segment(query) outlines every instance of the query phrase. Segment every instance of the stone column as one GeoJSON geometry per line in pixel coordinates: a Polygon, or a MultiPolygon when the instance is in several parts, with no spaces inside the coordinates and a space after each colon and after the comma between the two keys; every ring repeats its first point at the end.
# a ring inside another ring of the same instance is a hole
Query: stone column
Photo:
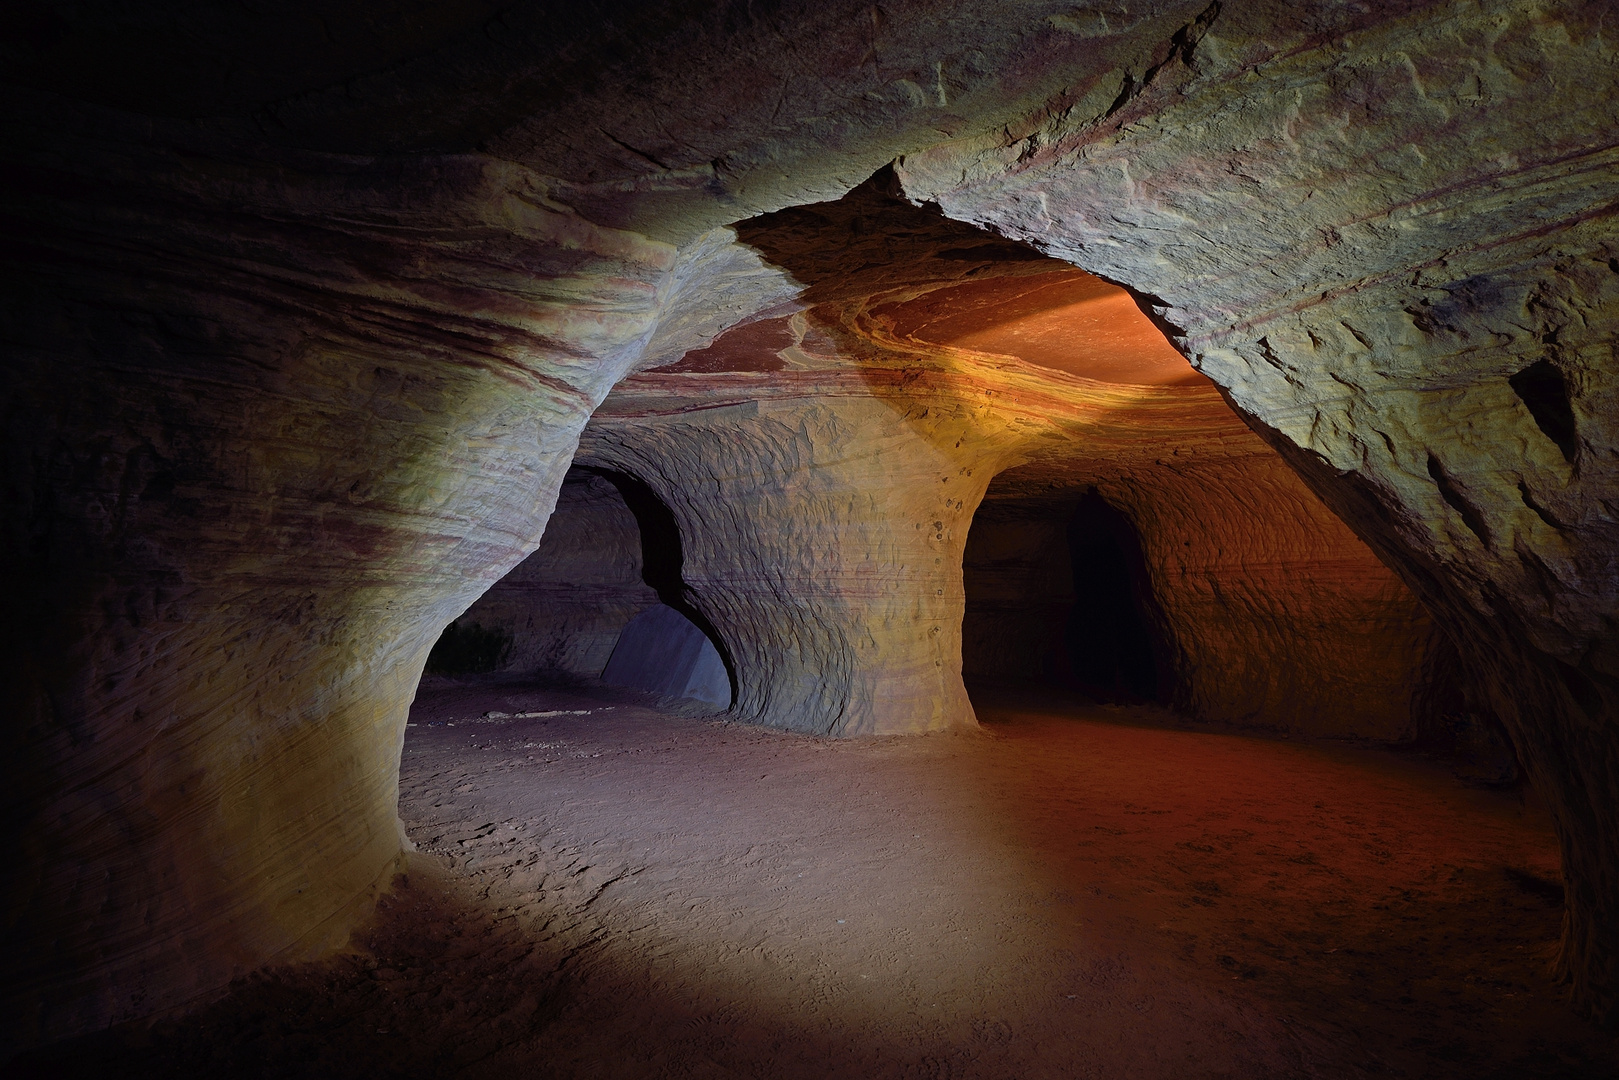
{"type": "Polygon", "coordinates": [[[967,411],[919,407],[912,416],[876,397],[858,373],[823,372],[638,376],[621,383],[582,436],[579,463],[626,472],[651,487],[671,511],[680,528],[685,580],[693,605],[713,624],[730,656],[738,683],[734,716],[797,730],[836,735],[920,732],[976,723],[961,681],[962,554],[967,530],[993,467],[986,464],[986,441],[967,411]]]}

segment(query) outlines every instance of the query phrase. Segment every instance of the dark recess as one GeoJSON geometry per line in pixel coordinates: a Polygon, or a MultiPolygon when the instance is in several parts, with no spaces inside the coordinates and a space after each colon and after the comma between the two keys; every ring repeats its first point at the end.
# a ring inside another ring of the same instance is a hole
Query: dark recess
{"type": "Polygon", "coordinates": [[[1445,762],[1458,779],[1476,786],[1506,788],[1522,786],[1526,779],[1512,739],[1493,708],[1480,680],[1470,672],[1463,658],[1463,650],[1449,633],[1437,626],[1423,657],[1420,676],[1410,701],[1418,729],[1408,748],[1445,762]]]}
{"type": "Polygon", "coordinates": [[[1071,677],[1085,692],[1101,701],[1159,701],[1161,696],[1160,665],[1165,653],[1157,628],[1164,622],[1156,609],[1138,533],[1126,516],[1106,502],[1093,486],[1080,501],[1067,529],[1075,598],[1064,634],[1071,677]]]}
{"type": "Polygon", "coordinates": [[[426,673],[444,675],[481,674],[496,670],[510,651],[512,644],[511,636],[497,629],[486,628],[475,621],[463,627],[458,621],[452,621],[435,644],[426,663],[426,673]]]}
{"type": "Polygon", "coordinates": [[[677,611],[698,627],[714,646],[726,668],[733,704],[738,698],[738,680],[732,655],[710,620],[692,601],[689,588],[683,580],[683,551],[679,527],[672,513],[652,488],[643,481],[629,474],[607,469],[587,468],[581,470],[604,478],[615,486],[636,519],[642,538],[642,580],[657,593],[660,602],[677,611]]]}
{"type": "Polygon", "coordinates": [[[1563,373],[1549,360],[1543,358],[1509,378],[1509,384],[1524,403],[1540,430],[1558,447],[1566,461],[1572,463],[1578,450],[1576,421],[1572,410],[1569,391],[1563,373]]]}

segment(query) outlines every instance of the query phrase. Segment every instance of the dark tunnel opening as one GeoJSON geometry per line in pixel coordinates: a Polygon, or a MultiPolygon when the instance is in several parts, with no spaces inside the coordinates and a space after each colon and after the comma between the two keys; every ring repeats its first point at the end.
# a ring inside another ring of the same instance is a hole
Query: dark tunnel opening
{"type": "Polygon", "coordinates": [[[993,483],[973,522],[964,557],[963,676],[970,683],[1034,687],[1093,702],[1118,703],[1165,702],[1174,683],[1163,615],[1153,593],[1140,537],[1130,519],[1091,487],[1076,498],[1072,488],[1039,496],[1002,494],[993,483]]]}
{"type": "Polygon", "coordinates": [[[715,626],[697,605],[683,576],[684,554],[679,526],[671,510],[648,484],[626,472],[581,466],[580,471],[606,480],[615,487],[634,516],[640,531],[642,581],[657,594],[660,603],[677,612],[698,629],[713,647],[723,664],[729,687],[727,706],[738,698],[738,681],[734,658],[715,626]]]}
{"type": "Polygon", "coordinates": [[[1160,670],[1164,653],[1157,628],[1164,622],[1153,596],[1139,535],[1128,517],[1108,503],[1092,486],[1080,500],[1068,524],[1067,537],[1074,597],[1064,630],[1063,644],[1068,678],[1088,696],[1106,702],[1162,701],[1160,670]]]}
{"type": "Polygon", "coordinates": [[[539,547],[445,629],[429,655],[425,673],[451,677],[507,673],[602,681],[675,697],[694,697],[726,708],[736,699],[737,681],[734,662],[719,633],[694,601],[682,574],[684,560],[680,529],[671,511],[645,482],[625,472],[578,466],[568,471],[539,547]]]}

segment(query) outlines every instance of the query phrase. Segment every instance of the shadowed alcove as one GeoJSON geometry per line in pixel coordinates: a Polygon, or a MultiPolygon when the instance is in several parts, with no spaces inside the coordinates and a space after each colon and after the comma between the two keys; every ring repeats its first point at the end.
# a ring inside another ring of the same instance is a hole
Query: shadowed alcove
{"type": "Polygon", "coordinates": [[[426,674],[464,677],[490,673],[593,682],[635,688],[669,698],[689,698],[723,708],[730,704],[734,677],[716,632],[691,601],[682,574],[680,531],[669,511],[646,484],[627,474],[578,467],[565,474],[545,536],[538,549],[493,586],[446,629],[427,659],[426,674]]]}
{"type": "Polygon", "coordinates": [[[1083,690],[1100,701],[1157,701],[1174,676],[1162,638],[1163,618],[1152,592],[1139,537],[1132,522],[1090,488],[1081,499],[1066,528],[1075,599],[1064,629],[1069,677],[1083,690]]]}
{"type": "Polygon", "coordinates": [[[1071,692],[1085,701],[1127,703],[1171,700],[1177,679],[1164,616],[1155,597],[1135,526],[1091,487],[1078,496],[1067,490],[1034,502],[1000,499],[993,480],[973,520],[963,558],[965,605],[963,621],[962,672],[969,685],[1034,686],[1071,692]]]}

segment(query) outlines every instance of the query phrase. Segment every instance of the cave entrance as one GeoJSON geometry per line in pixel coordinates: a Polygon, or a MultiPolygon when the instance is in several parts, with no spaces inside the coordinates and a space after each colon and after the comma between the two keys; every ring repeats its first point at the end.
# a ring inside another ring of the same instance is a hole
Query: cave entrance
{"type": "Polygon", "coordinates": [[[628,474],[576,466],[566,474],[540,546],[445,629],[427,661],[427,674],[459,676],[499,673],[572,681],[600,681],[673,698],[688,698],[728,709],[735,695],[734,666],[716,631],[693,601],[681,574],[683,561],[680,532],[673,515],[647,484],[628,474]]]}
{"type": "Polygon", "coordinates": [[[1153,593],[1139,534],[1130,519],[1092,488],[1062,489],[1035,496],[992,483],[973,521],[964,554],[963,676],[969,683],[1007,689],[1038,688],[1093,702],[1133,703],[1165,701],[1171,682],[1163,618],[1153,593]]]}
{"type": "Polygon", "coordinates": [[[1091,696],[1107,701],[1159,701],[1159,659],[1165,651],[1158,643],[1155,626],[1162,623],[1151,588],[1139,535],[1130,520],[1090,487],[1075,508],[1066,528],[1074,597],[1065,625],[1064,652],[1069,679],[1091,696]]]}

